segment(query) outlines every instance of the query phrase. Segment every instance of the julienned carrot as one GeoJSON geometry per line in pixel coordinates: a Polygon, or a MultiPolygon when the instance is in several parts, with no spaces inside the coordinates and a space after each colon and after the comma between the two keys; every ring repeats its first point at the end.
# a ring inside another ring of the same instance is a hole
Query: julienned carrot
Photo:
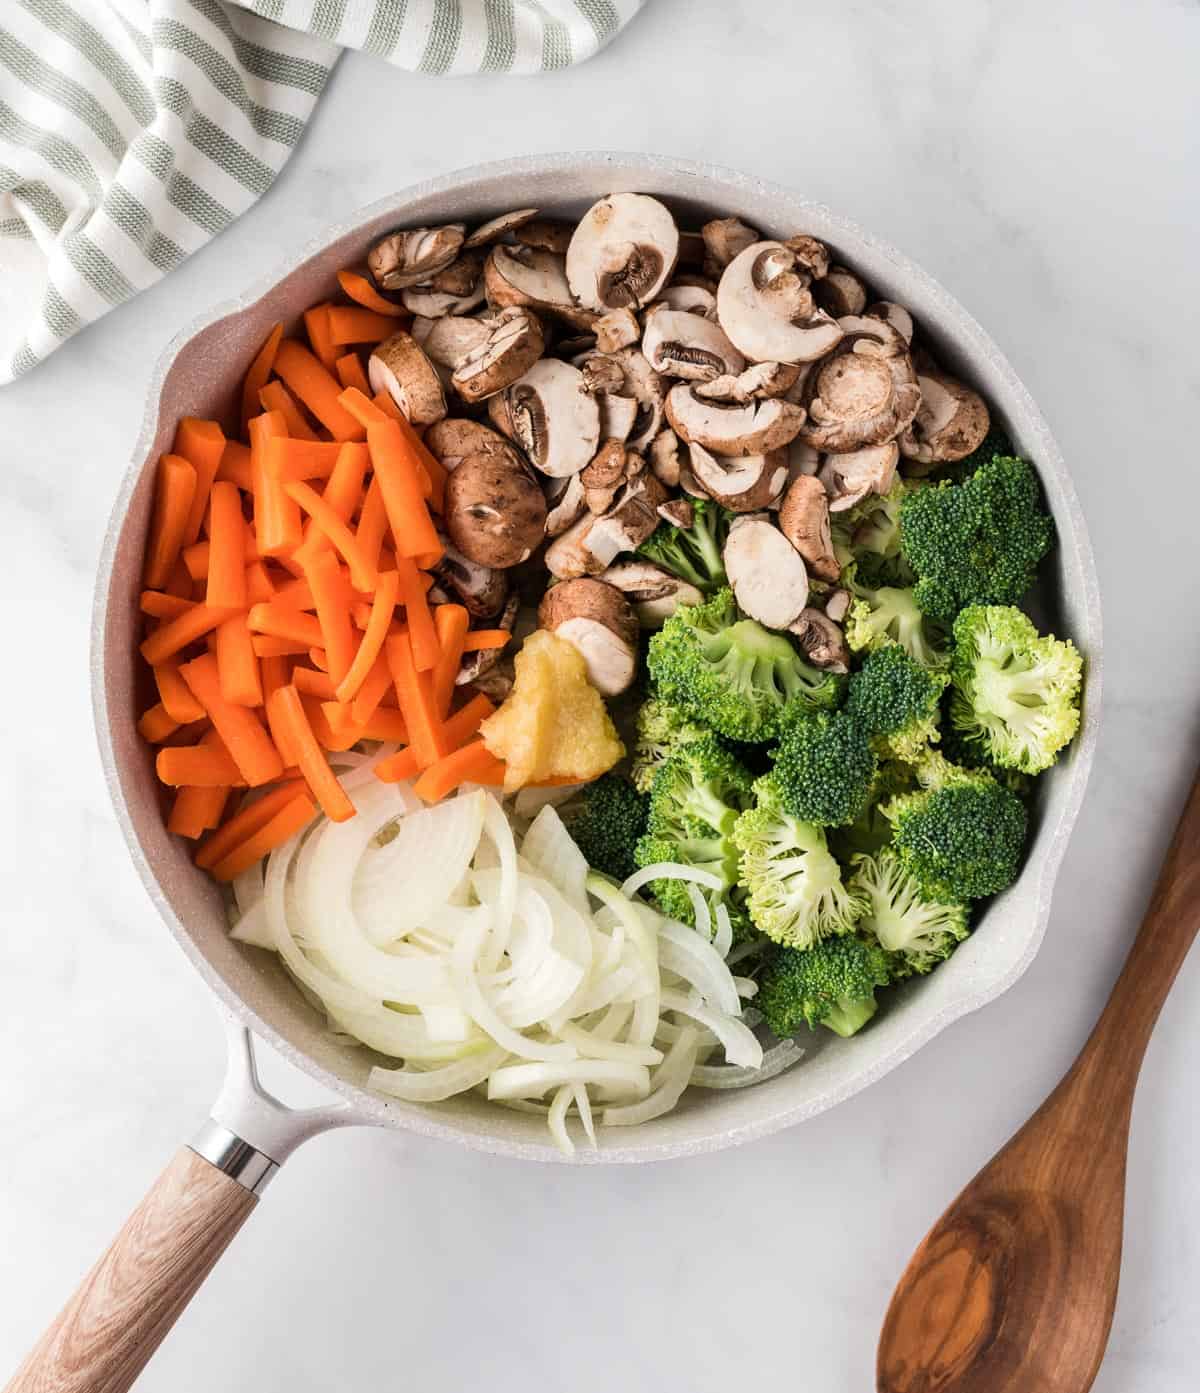
{"type": "Polygon", "coordinates": [[[403,413],[389,392],[377,392],[371,397],[371,401],[375,408],[385,416],[397,421],[403,419],[403,413]]]}
{"type": "MultiPolygon", "coordinates": [[[[265,702],[273,691],[289,682],[292,664],[288,655],[268,654],[259,654],[260,672],[265,702]]],[[[286,761],[286,753],[280,750],[286,761]]]]}
{"type": "Polygon", "coordinates": [[[316,805],[308,794],[301,792],[294,795],[273,818],[209,869],[214,878],[222,882],[231,881],[255,864],[271,851],[282,845],[304,828],[316,814],[316,805]]]}
{"type": "Polygon", "coordinates": [[[176,731],[182,723],[171,716],[164,704],[160,701],[145,712],[138,722],[138,732],[150,744],[160,744],[176,731]]]}
{"type": "MultiPolygon", "coordinates": [[[[207,580],[210,562],[211,542],[203,539],[182,550],[181,558],[192,580],[196,581],[207,580]]],[[[252,534],[248,528],[243,528],[244,552],[244,561],[248,565],[259,558],[256,544],[252,534]]],[[[210,509],[209,528],[211,534],[211,511],[210,509]]],[[[219,480],[217,482],[232,482],[219,480]]]]}
{"type": "MultiPolygon", "coordinates": [[[[343,522],[349,524],[362,502],[364,481],[371,459],[363,442],[346,442],[341,445],[332,471],[321,494],[322,499],[343,522]]],[[[330,540],[311,516],[306,525],[302,544],[293,557],[302,564],[306,558],[331,546],[330,540]]],[[[376,559],[369,557],[370,564],[374,566],[376,559]]]]}
{"type": "Polygon", "coordinates": [[[337,685],[337,700],[344,703],[352,701],[362,687],[382,651],[393,617],[400,590],[400,574],[394,570],[380,573],[370,609],[370,614],[352,663],[337,685]]]}
{"type": "Polygon", "coordinates": [[[353,719],[355,723],[364,724],[374,713],[392,687],[390,669],[387,662],[386,653],[381,651],[352,701],[353,719]]]}
{"type": "Polygon", "coordinates": [[[338,396],[339,403],[364,429],[371,424],[388,418],[388,414],[366,393],[355,387],[347,387],[338,396]]]}
{"type": "Polygon", "coordinates": [[[370,395],[370,387],[359,356],[357,352],[350,352],[338,358],[335,367],[336,375],[343,388],[353,388],[368,396],[370,395]]]}
{"type": "Polygon", "coordinates": [[[405,608],[406,622],[416,668],[422,672],[432,672],[436,666],[440,652],[440,645],[424,587],[420,584],[420,573],[410,557],[397,557],[397,573],[399,577],[400,596],[405,608]]]}
{"type": "Polygon", "coordinates": [[[285,418],[289,435],[292,439],[314,441],[319,438],[316,433],[309,425],[295,400],[284,385],[279,380],[272,380],[259,390],[259,399],[263,411],[278,410],[285,418]]]}
{"type": "Polygon", "coordinates": [[[439,717],[444,720],[448,714],[470,621],[469,613],[464,606],[456,604],[443,604],[436,607],[433,614],[440,651],[433,672],[433,691],[439,717]]]}
{"type": "Polygon", "coordinates": [[[294,340],[285,340],[280,346],[275,368],[292,393],[338,441],[364,439],[364,429],[338,400],[342,390],[336,379],[310,351],[294,340]]]}
{"type": "MultiPolygon", "coordinates": [[[[345,559],[350,571],[351,582],[355,589],[365,593],[373,591],[377,582],[377,574],[375,568],[361,547],[352,529],[312,487],[302,482],[286,482],[283,487],[288,497],[309,515],[335,548],[345,559]]],[[[315,556],[306,557],[303,563],[306,569],[308,560],[326,556],[332,557],[332,553],[317,552],[315,556]]]]}
{"type": "Polygon", "coordinates": [[[282,413],[271,411],[252,418],[248,426],[251,445],[255,535],[259,553],[265,557],[290,553],[301,541],[301,519],[295,504],[286,494],[282,482],[268,467],[268,448],[271,440],[286,437],[286,425],[282,413]]]}
{"type": "Polygon", "coordinates": [[[301,610],[313,610],[314,601],[306,575],[302,573],[277,587],[274,599],[279,607],[301,610]]]}
{"type": "Polygon", "coordinates": [[[304,711],[317,742],[321,749],[330,753],[343,752],[352,748],[359,740],[359,727],[352,724],[335,729],[323,709],[325,704],[318,698],[304,695],[301,699],[304,711]]]}
{"type": "Polygon", "coordinates": [[[366,491],[355,536],[365,559],[378,568],[383,540],[387,530],[387,514],[381,489],[377,478],[373,478],[366,491]]]}
{"type": "Polygon", "coordinates": [[[397,416],[396,422],[428,486],[427,494],[434,509],[439,513],[444,512],[444,494],[448,475],[446,469],[427,447],[407,417],[402,412],[397,416]]]}
{"type": "Polygon", "coordinates": [[[193,599],[196,587],[183,561],[181,552],[174,565],[164,588],[166,593],[180,598],[193,599]]]}
{"type": "Polygon", "coordinates": [[[247,604],[246,571],[246,526],[242,511],[240,492],[234,484],[218,480],[212,487],[209,528],[210,535],[205,600],[207,605],[242,608],[247,604]]]}
{"type": "Polygon", "coordinates": [[[251,642],[253,650],[260,659],[296,657],[306,655],[310,649],[308,644],[267,634],[252,633],[251,642]]]}
{"type": "Polygon", "coordinates": [[[381,706],[364,722],[357,725],[359,739],[366,739],[407,744],[409,740],[407,726],[399,710],[381,706]]]}
{"type": "Polygon", "coordinates": [[[297,665],[292,669],[291,680],[300,692],[306,695],[314,696],[323,701],[335,702],[335,687],[329,675],[307,666],[297,665]]]}
{"type": "MultiPolygon", "coordinates": [[[[217,627],[231,613],[228,609],[212,607],[202,604],[193,604],[184,612],[166,622],[142,643],[139,650],[143,658],[149,665],[153,666],[170,658],[217,627]]],[[[198,698],[203,705],[203,698],[198,698]]]]}
{"type": "Polygon", "coordinates": [[[159,590],[165,586],[179,556],[197,483],[195,467],[180,456],[168,453],[162,456],[158,464],[154,510],[146,550],[145,585],[159,590]]]}
{"type": "Polygon", "coordinates": [[[402,432],[400,423],[388,420],[370,423],[367,430],[368,446],[388,518],[397,556],[413,557],[442,552],[442,547],[423,497],[418,471],[418,462],[402,432]]]}
{"type": "Polygon", "coordinates": [[[322,643],[322,633],[317,619],[312,615],[283,605],[278,596],[273,601],[251,607],[248,617],[249,628],[253,632],[312,646],[322,643]]]}
{"type": "Polygon", "coordinates": [[[211,720],[219,736],[223,740],[246,783],[253,787],[276,780],[284,770],[283,761],[258,717],[250,708],[229,702],[221,693],[217,662],[210,654],[205,654],[182,666],[181,674],[211,720]]]}
{"type": "Polygon", "coordinates": [[[294,480],[327,479],[333,471],[341,446],[336,442],[278,437],[268,441],[265,457],[268,471],[283,482],[294,480]]]}
{"type": "Polygon", "coordinates": [[[470,632],[466,636],[462,650],[467,653],[502,648],[511,640],[512,635],[509,631],[502,629],[484,629],[470,632]]]}
{"type": "Polygon", "coordinates": [[[241,410],[241,422],[244,433],[250,417],[258,412],[260,406],[258,393],[271,376],[282,337],[283,327],[281,323],[275,325],[247,371],[243,383],[241,410]]]}
{"type": "Polygon", "coordinates": [[[255,560],[245,567],[246,599],[247,605],[268,602],[275,596],[277,589],[261,560],[255,560]]]}
{"type": "Polygon", "coordinates": [[[318,620],[329,665],[329,675],[335,684],[343,679],[354,659],[356,642],[350,614],[351,593],[335,554],[331,552],[321,552],[306,562],[305,571],[313,596],[318,620]]]}
{"type": "Polygon", "coordinates": [[[362,306],[392,318],[404,317],[407,313],[403,307],[388,300],[377,291],[367,276],[350,270],[341,270],[336,274],[342,290],[348,298],[362,306]]]}
{"type": "Polygon", "coordinates": [[[187,785],[178,788],[167,823],[168,831],[192,840],[198,839],[204,831],[217,826],[230,791],[228,787],[217,786],[207,787],[187,785]]]}
{"type": "Polygon", "coordinates": [[[416,670],[410,640],[407,632],[390,636],[386,641],[385,649],[400,708],[420,767],[428,767],[452,748],[444,732],[435,704],[430,673],[416,670]]]}
{"type": "Polygon", "coordinates": [[[315,306],[304,312],[303,318],[308,339],[314,353],[327,370],[332,371],[338,354],[330,334],[329,321],[329,303],[315,306]]]}
{"type": "Polygon", "coordinates": [[[171,620],[187,613],[194,608],[194,603],[179,596],[167,594],[157,590],[143,590],[139,598],[139,607],[141,612],[153,618],[171,620]]]}
{"type": "Polygon", "coordinates": [[[223,749],[202,744],[186,747],[171,747],[160,750],[156,758],[156,773],[162,783],[174,786],[228,787],[246,783],[239,769],[228,753],[223,749]]]}
{"type": "Polygon", "coordinates": [[[204,718],[204,710],[196,700],[180,675],[178,665],[171,663],[163,663],[152,669],[161,704],[173,721],[178,725],[190,723],[204,718]]]}
{"type": "Polygon", "coordinates": [[[328,309],[326,318],[330,338],[334,345],[371,344],[378,343],[392,335],[398,327],[392,322],[394,317],[358,306],[350,307],[333,306],[328,309]]]}
{"type": "Polygon", "coordinates": [[[308,654],[310,663],[320,671],[328,674],[329,670],[329,664],[328,657],[325,650],[317,645],[309,648],[308,654]]]}
{"type": "Polygon", "coordinates": [[[234,483],[245,492],[250,492],[252,488],[251,459],[249,448],[240,441],[226,440],[216,478],[234,483]]]}
{"type": "MultiPolygon", "coordinates": [[[[481,692],[446,720],[443,726],[445,736],[451,747],[463,744],[475,734],[484,720],[496,710],[495,705],[481,692]]],[[[402,751],[377,765],[375,771],[377,777],[386,782],[396,782],[413,777],[421,771],[414,748],[411,744],[408,749],[402,751]]]]}
{"type": "Polygon", "coordinates": [[[506,765],[489,752],[482,739],[471,742],[448,754],[420,774],[413,786],[413,791],[426,803],[436,803],[464,782],[494,785],[503,784],[506,765]]]}
{"type": "Polygon", "coordinates": [[[278,812],[305,790],[301,782],[294,780],[266,791],[252,802],[248,803],[227,820],[197,851],[195,862],[200,868],[207,869],[226,856],[236,847],[267,825],[278,812]]]}
{"type": "Polygon", "coordinates": [[[282,729],[286,729],[299,766],[310,789],[331,821],[340,822],[353,817],[356,809],[333,773],[312,729],[297,689],[291,685],[280,688],[272,694],[273,718],[282,729]]]}
{"type": "Polygon", "coordinates": [[[256,707],[262,704],[263,696],[258,659],[253,649],[251,637],[244,614],[236,614],[222,623],[216,630],[216,655],[221,693],[225,700],[239,706],[256,707]]]}
{"type": "Polygon", "coordinates": [[[209,500],[209,494],[223,455],[225,443],[224,433],[216,422],[192,417],[184,417],[178,425],[174,442],[174,453],[186,459],[196,471],[196,486],[183,537],[184,548],[193,544],[199,535],[202,519],[209,500]]]}

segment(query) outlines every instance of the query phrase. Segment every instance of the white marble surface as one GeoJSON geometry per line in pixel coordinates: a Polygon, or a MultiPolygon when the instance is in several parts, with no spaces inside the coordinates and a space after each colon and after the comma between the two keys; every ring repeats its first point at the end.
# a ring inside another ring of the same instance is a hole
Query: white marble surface
{"type": "MultiPolygon", "coordinates": [[[[221,1034],[210,1002],[135,883],[103,790],[89,722],[86,633],[92,574],[110,502],[140,421],[144,385],[159,349],[189,317],[254,280],[333,217],[416,179],[462,164],[539,149],[625,148],[707,158],[792,184],[884,234],[938,275],[993,332],[1041,403],[1073,468],[1097,550],[1107,612],[1107,713],[1097,771],[1062,874],[1046,946],[1024,980],[998,1003],[956,1026],[884,1083],[799,1130],[711,1158],[633,1170],[541,1171],[374,1131],[333,1134],[302,1149],[142,1380],[146,1393],[251,1388],[270,1393],[409,1387],[427,1389],[717,1390],[771,1381],[855,1393],[870,1387],[877,1327],[896,1276],[931,1219],[1046,1093],[1081,1041],[1115,975],[1196,759],[1200,669],[1195,633],[1197,480],[1194,424],[1200,401],[1195,332],[1200,13],[1194,0],[982,3],[808,0],[803,5],[656,0],[626,35],[586,69],[538,80],[438,82],[407,77],[356,55],[340,66],[305,143],[259,208],[164,284],[77,339],[30,378],[0,393],[0,629],[6,655],[0,722],[8,737],[0,812],[0,977],[6,992],[0,1028],[0,1372],[13,1365],[167,1156],[203,1117],[221,1071],[221,1034]]],[[[1186,966],[1150,1050],[1135,1115],[1124,1283],[1101,1393],[1184,1393],[1194,1387],[1200,1261],[1196,1078],[1200,1071],[1200,960],[1186,966]]]]}

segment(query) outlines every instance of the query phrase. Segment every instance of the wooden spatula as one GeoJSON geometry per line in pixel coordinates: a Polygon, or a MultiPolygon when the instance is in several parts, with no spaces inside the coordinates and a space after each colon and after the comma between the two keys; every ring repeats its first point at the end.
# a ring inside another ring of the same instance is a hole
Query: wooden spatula
{"type": "Polygon", "coordinates": [[[878,1349],[878,1393],[1087,1393],[1105,1353],[1115,1305],[1121,1259],[1126,1161],[1133,1097],[1142,1060],[1159,1013],[1200,926],[1200,776],[1180,820],[1136,941],[1093,1033],[1072,1068],[1034,1116],[960,1194],[917,1249],[891,1300],[878,1349]]]}

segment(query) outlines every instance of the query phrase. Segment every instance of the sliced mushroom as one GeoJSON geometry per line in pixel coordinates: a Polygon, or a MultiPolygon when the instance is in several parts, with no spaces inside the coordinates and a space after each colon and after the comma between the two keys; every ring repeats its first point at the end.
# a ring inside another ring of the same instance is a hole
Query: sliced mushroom
{"type": "Polygon", "coordinates": [[[612,353],[636,343],[641,336],[641,328],[633,311],[627,308],[618,308],[600,316],[595,323],[596,347],[601,353],[612,353]]]}
{"type": "Polygon", "coordinates": [[[573,645],[585,660],[589,682],[604,696],[614,696],[626,690],[632,683],[636,674],[638,651],[638,623],[632,607],[621,591],[599,579],[577,578],[552,586],[546,592],[537,611],[540,625],[573,645]]]}
{"type": "Polygon", "coordinates": [[[538,218],[526,222],[514,231],[514,239],[523,246],[565,257],[574,229],[573,225],[565,220],[549,218],[538,218]]]}
{"type": "Polygon", "coordinates": [[[666,415],[676,433],[684,440],[721,455],[749,455],[766,453],[786,444],[796,436],[804,422],[804,409],[777,398],[743,404],[731,404],[707,401],[697,395],[689,385],[681,382],[669,392],[666,401],[666,415]]]}
{"type": "Polygon", "coordinates": [[[600,392],[595,395],[600,414],[600,434],[602,439],[627,440],[634,429],[639,411],[639,404],[635,398],[608,392],[600,392]]]}
{"type": "Polygon", "coordinates": [[[648,314],[642,340],[642,354],[656,371],[669,376],[695,381],[706,382],[723,375],[738,375],[745,366],[745,360],[729,340],[719,325],[699,315],[663,307],[648,314]]]}
{"type": "Polygon", "coordinates": [[[858,503],[869,493],[886,494],[893,484],[900,449],[894,440],[881,445],[871,446],[850,453],[825,455],[818,476],[828,496],[830,512],[844,511],[858,503]]]}
{"type": "Polygon", "coordinates": [[[747,247],[761,240],[761,234],[736,217],[727,217],[710,221],[702,227],[701,234],[706,253],[706,259],[723,270],[738,255],[747,247]]]}
{"type": "Polygon", "coordinates": [[[737,375],[724,375],[698,385],[695,390],[697,395],[705,399],[743,404],[754,399],[787,396],[798,380],[802,369],[797,365],[765,362],[752,365],[737,375]]]}
{"type": "Polygon", "coordinates": [[[724,565],[737,603],[742,611],[768,628],[785,630],[795,621],[807,604],[809,588],[804,560],[773,522],[757,517],[738,518],[730,528],[723,552],[724,565]]]}
{"type": "Polygon", "coordinates": [[[790,484],[780,503],[778,525],[788,540],[803,558],[809,571],[819,579],[833,582],[839,578],[841,568],[833,549],[828,498],[821,480],[810,476],[800,476],[790,484]]]}
{"type": "Polygon", "coordinates": [[[454,591],[473,617],[489,618],[499,611],[508,593],[508,580],[505,571],[476,563],[467,557],[446,537],[442,536],[444,553],[434,569],[439,578],[454,591]]]}
{"type": "Polygon", "coordinates": [[[912,465],[932,467],[938,463],[963,459],[977,449],[987,434],[990,424],[988,408],[981,397],[958,380],[942,372],[922,373],[918,380],[921,394],[920,406],[910,426],[900,438],[900,450],[911,463],[908,472],[916,474],[929,471],[912,465]]]}
{"type": "Polygon", "coordinates": [[[679,236],[673,216],[661,202],[649,196],[633,193],[616,193],[599,200],[585,213],[576,227],[566,253],[566,276],[572,292],[583,306],[601,312],[624,307],[638,309],[655,298],[672,273],[678,256],[679,236]]]}
{"type": "Polygon", "coordinates": [[[464,251],[457,259],[431,277],[428,283],[430,290],[458,296],[467,296],[472,294],[481,281],[484,261],[484,253],[477,251],[464,251]]]}
{"type": "MultiPolygon", "coordinates": [[[[504,700],[512,686],[512,660],[504,656],[505,650],[500,648],[478,650],[464,656],[455,679],[455,685],[473,684],[495,700],[504,700]],[[509,677],[498,685],[488,680],[506,669],[509,677]]],[[[519,596],[514,592],[509,595],[501,613],[489,626],[513,632],[520,605],[519,596]]]]}
{"type": "Polygon", "coordinates": [[[839,674],[848,673],[850,665],[850,651],[842,630],[826,611],[807,606],[789,627],[809,661],[816,667],[839,674]]]}
{"type": "Polygon", "coordinates": [[[716,321],[716,299],[712,292],[702,287],[682,284],[677,281],[663,289],[658,298],[648,309],[653,310],[657,307],[663,307],[672,310],[701,316],[716,321]]]}
{"type": "Polygon", "coordinates": [[[660,505],[657,510],[658,516],[669,524],[686,530],[691,528],[694,524],[695,518],[695,507],[693,501],[687,498],[679,498],[670,500],[660,505]]]}
{"type": "Polygon", "coordinates": [[[524,375],[542,355],[545,342],[541,324],[534,312],[522,307],[509,307],[487,318],[488,334],[486,342],[471,349],[453,371],[452,385],[467,402],[477,402],[502,390],[524,375]]]}
{"type": "Polygon", "coordinates": [[[680,459],[679,440],[674,431],[668,427],[655,436],[649,447],[650,465],[651,470],[663,485],[671,489],[678,487],[680,480],[680,459]]]}
{"type": "Polygon", "coordinates": [[[921,393],[905,341],[886,321],[864,316],[850,316],[837,321],[844,337],[805,377],[800,399],[809,414],[800,431],[801,438],[820,451],[848,452],[892,440],[911,423],[920,405],[921,393]]]}
{"type": "Polygon", "coordinates": [[[503,214],[487,221],[474,230],[465,240],[463,245],[467,249],[472,249],[490,244],[508,233],[516,230],[536,217],[538,210],[533,208],[527,208],[503,214]]]}
{"type": "Polygon", "coordinates": [[[380,240],[368,253],[367,262],[368,268],[376,283],[387,290],[399,290],[424,283],[451,264],[458,256],[464,244],[465,224],[453,224],[437,228],[420,228],[392,233],[380,240]]]}
{"type": "Polygon", "coordinates": [[[679,234],[679,245],[678,266],[699,270],[706,259],[707,253],[702,234],[698,232],[687,231],[681,230],[679,234]]]}
{"type": "Polygon", "coordinates": [[[768,508],[780,495],[787,482],[786,451],[782,448],[759,454],[732,457],[715,454],[694,442],[689,451],[692,474],[706,494],[731,512],[752,513],[768,508]]]}
{"type": "Polygon", "coordinates": [[[850,591],[844,588],[839,587],[830,591],[825,598],[824,605],[825,612],[832,621],[839,624],[843,621],[849,610],[852,598],[850,591]]]}
{"type": "Polygon", "coordinates": [[[408,288],[400,293],[401,302],[412,314],[430,318],[437,318],[449,315],[464,315],[482,305],[485,300],[485,288],[482,277],[468,293],[460,295],[423,286],[408,288]]]}
{"type": "Polygon", "coordinates": [[[563,257],[550,252],[531,248],[496,245],[490,252],[483,270],[487,298],[492,307],[526,306],[561,319],[581,330],[590,331],[596,316],[574,304],[565,274],[563,257]]]}
{"type": "Polygon", "coordinates": [[[512,446],[498,434],[479,422],[456,418],[447,418],[428,427],[423,442],[448,471],[454,470],[463,459],[472,455],[491,453],[508,455],[512,450],[512,446]]]}
{"type": "Polygon", "coordinates": [[[446,414],[445,396],[440,378],[433,364],[411,335],[403,331],[399,331],[375,347],[368,362],[368,379],[373,392],[386,392],[414,425],[427,425],[442,419],[446,414]]]}
{"type": "Polygon", "coordinates": [[[584,488],[586,505],[589,511],[597,515],[605,512],[612,504],[626,476],[626,452],[623,444],[616,440],[605,440],[591,461],[581,472],[579,476],[584,488]]]}
{"type": "Polygon", "coordinates": [[[914,323],[910,312],[901,305],[888,301],[879,301],[869,305],[864,312],[867,316],[881,319],[887,323],[901,335],[907,344],[911,345],[914,332],[914,323]]]}
{"type": "Polygon", "coordinates": [[[637,414],[626,441],[630,448],[640,452],[646,448],[662,427],[666,383],[661,375],[657,373],[638,348],[630,347],[611,355],[621,368],[624,379],[621,395],[633,396],[637,403],[637,414]]]}
{"type": "Polygon", "coordinates": [[[447,478],[445,504],[445,525],[452,541],[462,553],[478,564],[503,569],[524,561],[541,542],[544,536],[547,509],[545,498],[530,468],[510,449],[504,453],[483,453],[465,457],[447,478]]]}
{"type": "Polygon", "coordinates": [[[545,530],[547,537],[554,538],[558,537],[580,518],[586,508],[586,492],[579,473],[563,479],[547,480],[546,491],[548,510],[545,530]]]}
{"type": "Polygon", "coordinates": [[[441,317],[418,316],[413,321],[411,332],[414,339],[434,364],[453,371],[473,352],[489,342],[491,331],[485,319],[453,315],[441,317]]]}
{"type": "Polygon", "coordinates": [[[584,575],[598,575],[610,565],[620,553],[634,550],[654,532],[659,522],[656,510],[666,499],[666,492],[651,473],[645,471],[623,486],[612,507],[600,516],[585,514],[546,549],[545,558],[546,568],[555,576],[566,579],[584,575]]]}
{"type": "Polygon", "coordinates": [[[600,579],[621,591],[632,605],[640,626],[645,629],[658,629],[680,606],[703,603],[704,596],[699,589],[649,562],[639,561],[623,561],[611,566],[601,574],[600,579]]]}
{"type": "Polygon", "coordinates": [[[828,353],[843,337],[837,322],[816,306],[808,287],[811,278],[807,270],[799,269],[795,252],[776,240],[753,243],[732,260],[723,273],[717,292],[718,320],[735,346],[751,361],[797,363],[813,361],[828,353]]]}
{"type": "Polygon", "coordinates": [[[502,393],[488,399],[488,411],[495,426],[521,446],[537,469],[552,477],[563,477],[577,472],[589,462],[599,445],[599,411],[595,398],[586,391],[581,371],[557,359],[542,358],[502,393]]]}
{"type": "Polygon", "coordinates": [[[812,288],[814,298],[819,306],[836,319],[863,314],[868,298],[865,285],[855,274],[842,265],[833,265],[824,277],[815,281],[812,288]]]}
{"type": "Polygon", "coordinates": [[[795,256],[798,268],[814,280],[824,279],[829,273],[831,264],[829,251],[826,245],[817,239],[806,234],[798,234],[786,240],[784,245],[795,256]]]}

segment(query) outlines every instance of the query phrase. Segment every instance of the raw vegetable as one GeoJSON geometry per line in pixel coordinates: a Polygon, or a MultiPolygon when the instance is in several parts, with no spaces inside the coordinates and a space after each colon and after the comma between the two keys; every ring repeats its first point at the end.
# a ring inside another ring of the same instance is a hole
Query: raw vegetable
{"type": "Polygon", "coordinates": [[[648,813],[648,801],[624,776],[608,773],[585,785],[576,801],[563,805],[562,814],[572,838],[590,866],[618,881],[625,881],[636,870],[635,851],[638,841],[645,829],[648,813]]]}
{"type": "Polygon", "coordinates": [[[803,950],[781,948],[771,955],[763,970],[755,1003],[773,1034],[783,1038],[797,1033],[803,1024],[813,1029],[821,1024],[843,1038],[854,1035],[871,1019],[878,1007],[876,991],[891,980],[887,955],[878,945],[853,935],[844,935],[803,950]]]}
{"type": "Polygon", "coordinates": [[[927,973],[950,955],[969,930],[969,911],[965,903],[947,903],[926,899],[915,876],[907,870],[897,854],[886,846],[873,855],[860,854],[853,858],[853,872],[848,881],[849,893],[861,898],[865,906],[858,927],[872,935],[892,956],[892,980],[914,973],[927,973]]]}
{"type": "Polygon", "coordinates": [[[850,719],[857,722],[873,740],[880,756],[915,762],[929,743],[939,740],[938,721],[940,698],[949,680],[948,674],[927,668],[916,662],[901,646],[892,644],[869,653],[858,671],[851,676],[844,711],[850,719]]]}
{"type": "Polygon", "coordinates": [[[637,548],[637,554],[693,585],[707,595],[727,584],[722,552],[729,525],[729,515],[713,500],[697,499],[692,502],[693,521],[690,527],[668,524],[659,526],[650,537],[637,548]]]}
{"type": "Polygon", "coordinates": [[[833,827],[853,823],[866,807],[879,762],[870,744],[870,730],[849,711],[835,712],[809,712],[795,718],[785,732],[777,748],[773,775],[783,806],[798,819],[820,826],[833,827]]]}

